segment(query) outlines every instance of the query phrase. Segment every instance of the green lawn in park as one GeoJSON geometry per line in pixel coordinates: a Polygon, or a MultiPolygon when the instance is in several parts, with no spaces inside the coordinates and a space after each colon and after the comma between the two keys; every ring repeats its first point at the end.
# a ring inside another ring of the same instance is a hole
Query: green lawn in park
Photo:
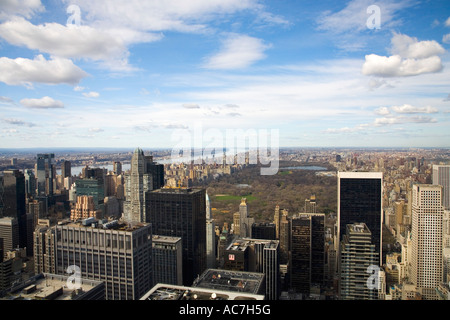
{"type": "Polygon", "coordinates": [[[257,197],[252,195],[245,195],[241,196],[237,195],[236,196],[232,195],[228,195],[224,194],[226,195],[217,195],[215,196],[215,200],[226,202],[240,202],[242,198],[246,198],[247,199],[247,203],[251,203],[253,201],[257,199],[257,197]]]}

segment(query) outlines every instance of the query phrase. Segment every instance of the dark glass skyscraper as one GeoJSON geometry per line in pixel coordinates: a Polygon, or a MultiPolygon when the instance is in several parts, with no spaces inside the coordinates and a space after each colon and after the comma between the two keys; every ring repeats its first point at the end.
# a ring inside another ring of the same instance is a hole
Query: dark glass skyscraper
{"type": "Polygon", "coordinates": [[[163,188],[145,192],[146,210],[147,222],[152,224],[154,234],[165,236],[178,237],[182,237],[183,253],[183,283],[186,285],[191,285],[194,279],[201,274],[206,268],[206,189],[177,188],[163,188]]]}
{"type": "Polygon", "coordinates": [[[382,182],[383,177],[381,172],[338,172],[338,231],[339,241],[341,241],[347,225],[355,223],[364,223],[368,228],[372,235],[372,240],[379,255],[381,265],[382,235],[382,182]]]}
{"type": "Polygon", "coordinates": [[[319,288],[323,285],[324,279],[325,245],[325,233],[324,222],[325,218],[324,214],[305,213],[293,217],[291,221],[291,253],[290,266],[291,288],[297,292],[309,295],[313,286],[319,288]]]}
{"type": "Polygon", "coordinates": [[[37,186],[37,192],[38,196],[44,196],[53,195],[53,179],[57,177],[55,176],[56,172],[54,165],[54,154],[37,154],[36,170],[37,186]]]}
{"type": "Polygon", "coordinates": [[[14,218],[17,220],[19,227],[19,245],[23,248],[27,247],[27,227],[26,210],[25,187],[25,177],[23,173],[18,170],[10,170],[4,171],[2,179],[3,183],[2,190],[3,188],[3,217],[9,217],[14,218]]]}

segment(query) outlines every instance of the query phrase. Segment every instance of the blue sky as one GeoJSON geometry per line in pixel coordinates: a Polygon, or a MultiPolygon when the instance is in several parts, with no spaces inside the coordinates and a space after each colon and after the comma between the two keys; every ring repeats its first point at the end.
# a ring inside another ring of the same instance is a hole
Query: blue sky
{"type": "Polygon", "coordinates": [[[154,1],[24,0],[5,0],[0,2],[0,148],[23,147],[79,147],[172,148],[179,143],[181,134],[194,139],[194,129],[201,128],[200,140],[209,129],[225,137],[227,130],[237,130],[278,132],[279,147],[450,147],[449,131],[450,91],[450,4],[446,1],[417,1],[409,0],[387,1],[355,0],[351,1],[167,0],[154,1]]]}

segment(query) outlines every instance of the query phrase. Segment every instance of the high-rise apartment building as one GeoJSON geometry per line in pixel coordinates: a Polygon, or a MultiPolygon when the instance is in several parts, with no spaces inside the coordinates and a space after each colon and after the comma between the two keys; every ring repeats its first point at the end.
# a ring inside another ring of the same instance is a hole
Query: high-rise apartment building
{"type": "Polygon", "coordinates": [[[155,190],[146,192],[145,196],[146,204],[146,212],[147,222],[152,224],[153,233],[159,235],[164,236],[181,237],[183,246],[183,279],[184,285],[191,285],[194,279],[206,269],[206,189],[182,188],[162,188],[155,190]]]}
{"type": "Polygon", "coordinates": [[[439,185],[415,184],[412,191],[412,219],[411,236],[412,240],[411,257],[410,278],[412,282],[425,299],[436,299],[436,289],[443,280],[443,217],[444,211],[442,201],[443,187],[439,185]]]}
{"type": "Polygon", "coordinates": [[[92,217],[99,219],[101,218],[101,211],[95,208],[95,205],[93,196],[81,195],[77,197],[77,201],[73,207],[72,206],[70,218],[73,222],[74,221],[82,219],[86,219],[92,217]]]}
{"type": "Polygon", "coordinates": [[[378,270],[380,270],[378,252],[373,242],[370,229],[363,223],[346,224],[346,231],[341,242],[339,271],[340,277],[339,290],[340,300],[377,300],[380,286],[378,270]]]}
{"type": "Polygon", "coordinates": [[[441,185],[443,188],[442,195],[442,199],[443,205],[445,210],[450,210],[450,165],[433,165],[432,170],[432,184],[437,185],[441,185]]]}
{"type": "Polygon", "coordinates": [[[290,287],[298,293],[304,294],[308,296],[311,292],[313,288],[320,288],[324,285],[325,259],[325,229],[324,225],[325,215],[316,213],[302,213],[291,218],[291,240],[290,249],[291,253],[290,258],[290,275],[291,283],[290,287]]]}
{"type": "Polygon", "coordinates": [[[131,221],[143,222],[147,221],[146,215],[145,198],[145,192],[161,188],[164,184],[164,166],[153,162],[153,156],[145,156],[143,151],[138,147],[134,152],[131,161],[131,166],[130,173],[125,175],[125,191],[124,214],[124,219],[131,221]]]}
{"type": "Polygon", "coordinates": [[[377,252],[379,252],[379,266],[382,262],[382,233],[383,213],[382,208],[383,186],[383,177],[381,172],[338,172],[338,214],[337,229],[338,241],[336,245],[341,241],[345,233],[347,224],[360,223],[365,223],[371,233],[373,239],[373,243],[376,247],[377,252]]]}

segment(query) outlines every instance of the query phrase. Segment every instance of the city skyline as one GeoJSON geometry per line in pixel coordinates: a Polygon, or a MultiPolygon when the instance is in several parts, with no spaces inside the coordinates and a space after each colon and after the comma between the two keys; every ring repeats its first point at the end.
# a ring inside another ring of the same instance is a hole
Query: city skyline
{"type": "Polygon", "coordinates": [[[199,123],[204,130],[213,129],[224,135],[226,130],[279,130],[279,147],[450,147],[447,130],[449,123],[450,85],[450,10],[444,0],[431,2],[409,0],[387,1],[354,0],[336,3],[329,1],[209,1],[109,1],[105,3],[86,1],[31,1],[11,0],[0,5],[0,148],[62,147],[155,148],[171,148],[177,145],[176,132],[190,133],[199,123]]]}

